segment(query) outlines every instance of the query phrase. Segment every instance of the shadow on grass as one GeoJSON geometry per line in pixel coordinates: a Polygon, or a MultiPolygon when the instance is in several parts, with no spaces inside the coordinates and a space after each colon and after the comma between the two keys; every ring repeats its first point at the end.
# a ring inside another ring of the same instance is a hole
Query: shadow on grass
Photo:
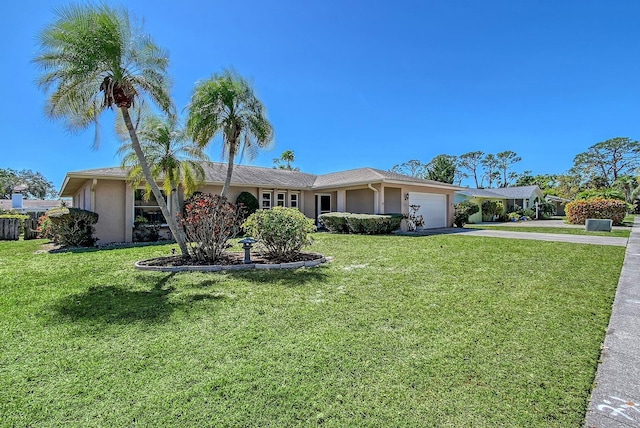
{"type": "Polygon", "coordinates": [[[325,281],[328,277],[328,266],[324,265],[311,268],[262,270],[236,271],[228,271],[227,274],[237,279],[260,284],[283,285],[289,287],[300,286],[312,282],[320,282],[325,281]]]}
{"type": "Polygon", "coordinates": [[[74,321],[87,320],[96,321],[108,324],[124,324],[134,322],[142,322],[157,323],[166,321],[179,304],[170,302],[168,297],[174,290],[173,286],[165,288],[167,282],[176,274],[172,273],[161,278],[154,283],[150,289],[142,290],[130,290],[124,287],[111,285],[94,285],[84,292],[67,296],[61,299],[52,306],[58,317],[66,321],[74,321]]]}
{"type": "Polygon", "coordinates": [[[95,247],[65,247],[55,248],[47,251],[52,254],[61,253],[88,253],[111,250],[124,249],[143,247],[148,247],[161,246],[175,244],[175,241],[167,240],[162,241],[150,242],[121,243],[117,243],[104,245],[100,245],[95,247]]]}

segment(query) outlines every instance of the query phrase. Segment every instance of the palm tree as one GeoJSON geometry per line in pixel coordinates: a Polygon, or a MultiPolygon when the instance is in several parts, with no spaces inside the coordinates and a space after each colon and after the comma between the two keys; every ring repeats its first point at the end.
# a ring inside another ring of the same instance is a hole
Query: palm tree
{"type": "MultiPolygon", "coordinates": [[[[47,114],[53,118],[64,120],[70,130],[84,129],[97,121],[101,113],[108,108],[117,108],[120,112],[128,130],[132,148],[138,158],[141,170],[156,199],[172,233],[184,255],[188,254],[183,232],[178,226],[175,218],[171,216],[140,145],[129,111],[132,106],[144,96],[148,97],[165,112],[172,113],[173,107],[169,92],[169,82],[167,77],[168,55],[153,42],[149,36],[133,25],[126,10],[111,8],[105,5],[76,5],[57,10],[57,20],[43,30],[40,35],[41,51],[33,61],[43,70],[38,83],[45,92],[50,93],[46,108],[47,114]]],[[[96,146],[98,133],[96,128],[96,146]]]]}
{"type": "MultiPolygon", "coordinates": [[[[165,193],[172,196],[174,214],[180,212],[177,194],[178,187],[182,186],[185,194],[192,194],[205,179],[205,174],[202,163],[210,160],[201,147],[188,139],[185,132],[179,128],[176,116],[170,116],[166,119],[155,115],[149,115],[141,117],[137,131],[146,160],[151,166],[151,171],[155,181],[162,179],[165,193]]],[[[128,178],[136,187],[144,178],[138,157],[129,139],[125,139],[125,141],[118,151],[122,157],[122,167],[129,169],[128,178]]],[[[149,197],[150,188],[147,183],[147,191],[149,197]]]]}
{"type": "Polygon", "coordinates": [[[223,148],[223,158],[228,158],[228,165],[226,177],[221,194],[225,198],[231,182],[235,158],[239,151],[248,155],[249,159],[255,157],[258,149],[268,147],[273,139],[273,127],[266,117],[264,106],[256,97],[249,83],[235,72],[225,69],[221,74],[216,74],[211,78],[197,84],[188,107],[187,132],[194,141],[204,148],[218,134],[222,134],[223,148]]]}
{"type": "Polygon", "coordinates": [[[295,153],[291,150],[285,150],[279,158],[274,158],[273,161],[275,165],[273,169],[278,169],[294,171],[298,171],[300,169],[291,165],[295,160],[295,153]]]}

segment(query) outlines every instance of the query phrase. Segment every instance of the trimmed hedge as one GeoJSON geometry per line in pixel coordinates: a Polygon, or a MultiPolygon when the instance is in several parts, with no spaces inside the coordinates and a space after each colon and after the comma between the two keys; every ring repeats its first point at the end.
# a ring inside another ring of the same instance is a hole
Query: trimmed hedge
{"type": "Polygon", "coordinates": [[[626,215],[627,208],[627,204],[623,201],[616,199],[595,198],[587,200],[577,200],[567,203],[565,210],[567,217],[567,222],[571,224],[585,224],[586,219],[592,218],[595,219],[611,219],[615,225],[621,225],[626,215]]]}
{"type": "Polygon", "coordinates": [[[374,234],[388,234],[400,228],[401,222],[403,218],[402,214],[389,214],[381,215],[359,214],[332,212],[320,215],[319,220],[320,224],[333,233],[374,234]]]}
{"type": "Polygon", "coordinates": [[[93,226],[98,220],[98,213],[76,208],[71,208],[61,207],[51,209],[47,211],[46,215],[51,223],[51,228],[52,238],[54,242],[62,245],[76,247],[89,247],[95,245],[97,240],[94,236],[95,229],[93,226]]]}

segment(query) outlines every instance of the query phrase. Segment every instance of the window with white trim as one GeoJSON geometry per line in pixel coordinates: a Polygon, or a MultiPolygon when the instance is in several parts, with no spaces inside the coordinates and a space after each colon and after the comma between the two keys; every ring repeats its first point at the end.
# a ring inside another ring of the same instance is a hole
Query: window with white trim
{"type": "Polygon", "coordinates": [[[264,209],[271,209],[272,205],[272,193],[270,192],[262,192],[261,199],[261,208],[264,209]]]}
{"type": "Polygon", "coordinates": [[[299,194],[297,193],[290,193],[289,198],[289,207],[299,209],[299,194]]]}
{"type": "MultiPolygon", "coordinates": [[[[140,216],[146,218],[149,223],[166,224],[166,221],[153,194],[149,195],[148,200],[145,200],[145,189],[136,189],[134,192],[134,219],[140,216]]],[[[166,203],[167,199],[165,192],[161,190],[161,191],[166,203]]]]}
{"type": "Polygon", "coordinates": [[[281,192],[277,192],[279,193],[276,193],[276,197],[275,206],[285,207],[286,205],[286,193],[281,192]]]}

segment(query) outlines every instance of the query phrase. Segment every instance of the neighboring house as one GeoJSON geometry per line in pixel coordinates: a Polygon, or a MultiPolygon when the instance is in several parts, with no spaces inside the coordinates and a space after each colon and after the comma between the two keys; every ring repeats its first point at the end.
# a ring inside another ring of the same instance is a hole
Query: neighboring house
{"type": "Polygon", "coordinates": [[[563,198],[553,195],[547,195],[545,198],[546,200],[554,205],[555,209],[555,215],[560,216],[564,216],[565,214],[565,205],[572,200],[563,198]]]}
{"type": "Polygon", "coordinates": [[[0,209],[7,211],[11,210],[23,214],[31,214],[35,217],[42,215],[49,209],[59,207],[64,203],[65,206],[72,206],[71,200],[50,200],[28,199],[23,199],[22,194],[13,194],[11,199],[0,199],[0,209]]]}
{"type": "Polygon", "coordinates": [[[526,186],[501,188],[483,189],[473,189],[469,188],[462,190],[456,192],[455,199],[456,204],[465,200],[471,201],[475,203],[480,207],[480,211],[469,218],[469,223],[478,223],[482,222],[482,203],[488,200],[501,202],[505,208],[505,212],[513,212],[520,208],[535,210],[535,203],[544,200],[544,195],[537,185],[526,186]]]}
{"type": "MultiPolygon", "coordinates": [[[[263,209],[280,206],[297,208],[307,216],[316,219],[320,214],[332,211],[376,214],[407,213],[410,205],[420,205],[419,213],[425,218],[425,229],[452,226],[454,211],[454,192],[463,188],[443,183],[415,178],[396,173],[369,168],[363,168],[321,175],[310,174],[302,172],[241,165],[235,165],[228,197],[233,203],[241,192],[246,191],[255,195],[263,209]]],[[[154,221],[163,221],[156,201],[143,201],[143,188],[133,189],[127,179],[127,172],[119,167],[113,167],[67,173],[60,192],[61,196],[73,198],[73,206],[93,211],[100,215],[96,227],[96,236],[102,243],[131,241],[134,219],[140,215],[154,221]]],[[[215,194],[220,194],[226,175],[227,165],[222,163],[211,163],[205,166],[206,178],[199,191],[215,194]]],[[[179,194],[179,203],[183,202],[184,196],[179,194]]]]}

